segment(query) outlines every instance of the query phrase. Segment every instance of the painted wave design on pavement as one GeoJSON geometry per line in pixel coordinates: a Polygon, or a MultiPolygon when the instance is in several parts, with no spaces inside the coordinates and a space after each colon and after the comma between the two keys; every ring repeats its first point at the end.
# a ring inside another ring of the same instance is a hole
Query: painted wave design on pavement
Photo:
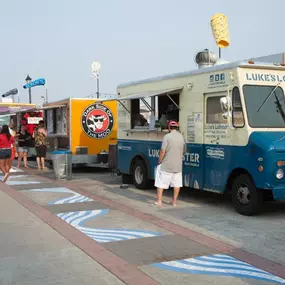
{"type": "Polygon", "coordinates": [[[265,271],[259,269],[251,265],[234,258],[230,256],[221,254],[215,254],[217,255],[204,256],[193,258],[181,260],[167,262],[157,263],[151,264],[154,266],[166,270],[177,272],[196,274],[207,275],[212,275],[229,276],[243,278],[248,278],[266,281],[273,282],[280,284],[285,284],[285,279],[280,278],[265,271]]]}
{"type": "MultiPolygon", "coordinates": [[[[31,184],[41,184],[41,182],[35,181],[27,181],[29,180],[23,181],[25,180],[21,181],[13,180],[9,180],[6,183],[7,185],[12,186],[26,185],[31,184]]],[[[10,177],[8,178],[10,179],[10,177]]]]}
{"type": "MultiPolygon", "coordinates": [[[[9,180],[13,180],[25,177],[29,177],[26,175],[11,175],[13,176],[9,176],[9,180]]],[[[0,175],[1,179],[5,178],[4,177],[4,175],[0,175]]]]}
{"type": "Polygon", "coordinates": [[[62,187],[59,187],[55,188],[50,188],[32,189],[31,189],[27,191],[40,192],[46,192],[59,193],[63,193],[74,194],[71,196],[67,197],[58,199],[54,201],[52,201],[48,203],[49,205],[62,204],[67,204],[85,202],[94,201],[94,200],[88,197],[84,196],[66,188],[62,187]]]}
{"type": "Polygon", "coordinates": [[[119,241],[135,239],[149,237],[159,236],[162,234],[155,232],[136,230],[112,229],[99,229],[87,227],[83,226],[87,221],[91,220],[100,216],[103,216],[109,213],[109,209],[104,209],[102,210],[97,210],[83,211],[63,213],[57,214],[57,216],[86,235],[94,240],[99,243],[115,242],[119,241]]]}

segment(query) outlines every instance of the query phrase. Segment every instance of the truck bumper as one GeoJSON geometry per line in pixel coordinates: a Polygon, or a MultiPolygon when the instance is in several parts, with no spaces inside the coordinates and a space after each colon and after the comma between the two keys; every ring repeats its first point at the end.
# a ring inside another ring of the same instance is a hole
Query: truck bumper
{"type": "Polygon", "coordinates": [[[273,187],[272,192],[274,200],[278,201],[285,200],[285,187],[283,186],[278,186],[274,188],[273,187]]]}

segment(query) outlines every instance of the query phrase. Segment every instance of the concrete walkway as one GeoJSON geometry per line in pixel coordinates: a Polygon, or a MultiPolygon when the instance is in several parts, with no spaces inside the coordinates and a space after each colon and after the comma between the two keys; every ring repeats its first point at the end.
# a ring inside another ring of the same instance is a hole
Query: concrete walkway
{"type": "MultiPolygon", "coordinates": [[[[0,285],[7,285],[58,284],[74,285],[83,284],[113,284],[125,284],[110,273],[85,253],[20,204],[6,194],[0,191],[0,207],[1,211],[0,220],[0,234],[1,238],[0,249],[0,285]]],[[[3,191],[3,184],[0,187],[3,191]]]]}
{"type": "Polygon", "coordinates": [[[284,266],[269,261],[217,240],[182,227],[96,194],[103,191],[104,185],[90,185],[91,191],[85,191],[87,184],[82,181],[68,183],[64,182],[56,182],[47,178],[33,175],[32,170],[27,173],[14,173],[7,184],[1,184],[1,203],[4,215],[1,215],[1,232],[5,238],[1,246],[1,267],[0,272],[3,277],[1,284],[69,284],[116,284],[138,285],[143,284],[220,284],[245,285],[285,284],[285,273],[284,266]]]}

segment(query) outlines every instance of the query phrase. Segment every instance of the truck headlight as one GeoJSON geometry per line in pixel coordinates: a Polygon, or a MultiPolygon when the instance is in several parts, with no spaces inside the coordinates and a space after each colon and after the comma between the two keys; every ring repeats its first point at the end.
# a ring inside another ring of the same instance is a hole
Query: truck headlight
{"type": "Polygon", "coordinates": [[[278,169],[278,171],[276,173],[276,178],[278,179],[282,179],[284,176],[284,171],[282,169],[278,169]]]}

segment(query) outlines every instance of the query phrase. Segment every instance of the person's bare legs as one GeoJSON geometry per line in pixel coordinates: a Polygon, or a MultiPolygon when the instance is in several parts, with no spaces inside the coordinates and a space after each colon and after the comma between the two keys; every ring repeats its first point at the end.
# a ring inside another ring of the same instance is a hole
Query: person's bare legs
{"type": "Polygon", "coordinates": [[[5,165],[5,161],[6,160],[2,159],[0,161],[0,169],[3,173],[5,177],[6,172],[7,173],[5,165]]]}
{"type": "Polygon", "coordinates": [[[173,199],[172,204],[174,206],[176,206],[176,202],[179,195],[180,189],[180,187],[174,187],[173,199]]]}
{"type": "Polygon", "coordinates": [[[156,205],[158,206],[162,206],[162,200],[163,190],[165,190],[161,188],[157,188],[157,198],[156,205]]]}
{"type": "Polygon", "coordinates": [[[38,168],[38,170],[41,170],[41,158],[40,157],[36,157],[37,164],[38,168]]]}
{"type": "Polygon", "coordinates": [[[11,164],[12,161],[10,157],[9,159],[5,159],[4,162],[4,168],[6,172],[3,180],[4,184],[8,179],[10,174],[11,164]]]}
{"type": "Polygon", "coordinates": [[[9,174],[11,167],[11,158],[7,159],[4,160],[4,166],[7,174],[8,172],[9,174]]]}
{"type": "Polygon", "coordinates": [[[23,156],[24,155],[23,152],[20,152],[19,154],[17,167],[19,168],[20,167],[23,156]]]}
{"type": "Polygon", "coordinates": [[[7,172],[11,172],[10,171],[12,167],[12,163],[13,159],[11,158],[7,160],[8,170],[7,172]]]}
{"type": "Polygon", "coordinates": [[[45,157],[41,157],[41,161],[42,167],[43,170],[47,170],[47,168],[45,166],[45,157]]]}
{"type": "Polygon", "coordinates": [[[27,152],[25,152],[23,153],[24,167],[27,168],[28,168],[27,161],[27,152]]]}

